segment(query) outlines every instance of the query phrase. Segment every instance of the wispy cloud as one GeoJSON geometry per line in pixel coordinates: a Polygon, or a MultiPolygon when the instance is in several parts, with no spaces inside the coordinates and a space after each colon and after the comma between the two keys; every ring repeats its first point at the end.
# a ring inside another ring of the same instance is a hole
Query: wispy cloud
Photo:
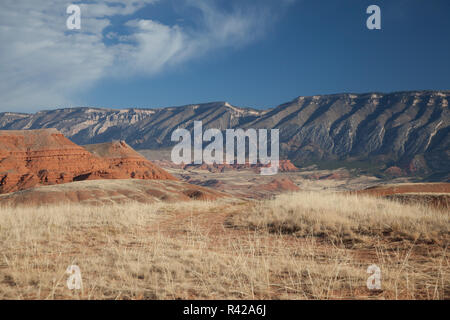
{"type": "Polygon", "coordinates": [[[25,0],[3,0],[0,4],[0,40],[2,48],[0,52],[0,111],[34,111],[39,109],[70,105],[76,102],[75,93],[91,88],[97,81],[115,75],[132,77],[137,74],[153,75],[163,71],[166,67],[184,63],[194,58],[202,57],[209,52],[223,48],[244,46],[260,38],[265,34],[266,26],[274,20],[268,5],[261,5],[257,2],[250,6],[243,7],[238,4],[226,10],[217,5],[215,1],[199,0],[180,0],[180,5],[195,9],[198,13],[199,20],[190,26],[174,24],[170,25],[161,23],[156,16],[145,19],[137,19],[134,13],[148,5],[158,5],[156,0],[137,1],[133,0],[118,1],[92,1],[80,4],[82,15],[82,30],[68,32],[65,22],[67,18],[65,10],[70,3],[60,0],[48,0],[43,4],[25,0]],[[130,31],[126,34],[112,32],[106,33],[105,29],[112,25],[113,17],[118,15],[130,18],[123,25],[130,31]],[[106,39],[114,39],[113,44],[105,44],[106,39]]]}

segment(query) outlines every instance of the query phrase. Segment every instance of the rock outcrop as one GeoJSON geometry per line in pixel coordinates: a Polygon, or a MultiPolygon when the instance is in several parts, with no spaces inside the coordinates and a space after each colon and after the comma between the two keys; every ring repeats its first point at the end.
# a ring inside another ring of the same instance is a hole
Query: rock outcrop
{"type": "Polygon", "coordinates": [[[138,179],[145,179],[172,180],[176,179],[159,167],[149,161],[133,149],[124,141],[114,141],[116,142],[88,145],[84,146],[84,148],[94,155],[100,158],[108,164],[108,171],[113,179],[125,179],[129,178],[138,179]]]}
{"type": "Polygon", "coordinates": [[[45,111],[27,115],[9,112],[0,114],[0,130],[56,128],[77,144],[101,143],[116,140],[124,140],[137,150],[170,148],[174,144],[171,140],[171,133],[179,127],[193,131],[193,121],[202,121],[204,130],[214,128],[222,130],[234,128],[280,129],[281,158],[290,160],[297,166],[307,167],[312,164],[320,164],[324,168],[343,163],[349,168],[356,166],[366,168],[382,173],[390,167],[399,167],[404,174],[438,179],[448,177],[450,173],[450,114],[448,106],[450,91],[412,91],[410,92],[319,95],[298,98],[268,110],[258,110],[233,106],[225,102],[190,105],[149,110],[129,109],[122,110],[87,108],[76,108],[45,111]]]}
{"type": "Polygon", "coordinates": [[[292,180],[287,177],[282,177],[280,178],[275,178],[271,181],[269,183],[263,184],[257,186],[256,189],[274,192],[278,193],[285,192],[290,192],[299,191],[300,189],[292,180]]]}
{"type": "MultiPolygon", "coordinates": [[[[258,173],[259,173],[262,167],[267,167],[271,165],[267,165],[244,163],[246,164],[214,164],[210,165],[206,164],[196,165],[197,164],[181,165],[180,167],[185,170],[194,169],[206,170],[210,172],[225,172],[229,170],[246,170],[250,169],[258,173]]],[[[279,160],[279,172],[293,172],[298,171],[298,168],[293,165],[290,160],[279,160]]]]}
{"type": "Polygon", "coordinates": [[[176,179],[169,174],[151,163],[142,157],[135,155],[128,160],[126,153],[132,153],[127,146],[121,148],[126,150],[121,157],[112,158],[96,156],[84,148],[73,143],[55,129],[37,130],[0,131],[0,193],[7,193],[26,189],[40,185],[51,185],[83,180],[132,178],[151,179],[176,179]]]}
{"type": "MultiPolygon", "coordinates": [[[[268,167],[271,165],[254,164],[247,163],[243,164],[215,164],[205,164],[207,163],[199,164],[183,164],[177,165],[172,162],[168,160],[155,160],[154,163],[164,168],[171,168],[189,170],[205,170],[214,173],[221,173],[232,170],[238,171],[243,170],[252,170],[256,173],[260,173],[261,167],[268,167]]],[[[300,170],[289,160],[280,160],[278,172],[295,172],[300,170]]]]}

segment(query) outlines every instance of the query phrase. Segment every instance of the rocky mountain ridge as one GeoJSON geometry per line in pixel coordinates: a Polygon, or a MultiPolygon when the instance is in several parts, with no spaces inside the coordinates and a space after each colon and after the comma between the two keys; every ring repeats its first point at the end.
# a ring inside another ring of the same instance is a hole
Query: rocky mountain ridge
{"type": "Polygon", "coordinates": [[[296,98],[292,101],[267,110],[235,107],[225,102],[220,102],[155,109],[121,109],[75,108],[44,111],[33,114],[0,113],[0,130],[56,128],[77,144],[101,143],[113,140],[123,140],[137,150],[168,148],[174,144],[169,140],[174,129],[181,128],[192,129],[194,120],[203,121],[203,129],[214,128],[224,130],[230,128],[280,129],[281,158],[289,159],[298,167],[321,163],[326,164],[374,167],[387,174],[432,176],[438,179],[450,176],[450,116],[448,106],[450,91],[412,91],[408,92],[322,95],[296,98]]]}

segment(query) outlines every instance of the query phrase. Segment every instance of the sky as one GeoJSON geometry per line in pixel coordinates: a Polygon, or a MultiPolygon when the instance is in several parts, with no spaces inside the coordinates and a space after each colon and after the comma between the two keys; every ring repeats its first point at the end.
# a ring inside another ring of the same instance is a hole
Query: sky
{"type": "Polygon", "coordinates": [[[0,5],[0,111],[23,112],[82,106],[116,108],[151,108],[217,101],[226,101],[237,106],[259,108],[274,107],[300,96],[339,93],[387,92],[413,90],[450,90],[450,0],[223,0],[93,0],[87,1],[43,0],[1,0],[0,5]],[[367,7],[374,4],[381,8],[381,30],[370,30],[366,27],[367,7]],[[81,30],[68,30],[66,22],[70,15],[65,11],[71,3],[81,8],[81,30]]]}

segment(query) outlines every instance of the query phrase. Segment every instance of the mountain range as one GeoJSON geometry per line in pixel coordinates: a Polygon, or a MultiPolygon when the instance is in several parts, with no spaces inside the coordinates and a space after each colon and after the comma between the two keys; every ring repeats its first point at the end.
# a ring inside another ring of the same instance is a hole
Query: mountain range
{"type": "Polygon", "coordinates": [[[172,146],[171,133],[178,128],[193,129],[193,121],[203,121],[203,129],[216,128],[222,130],[233,128],[262,128],[267,129],[278,128],[280,132],[280,149],[282,157],[289,159],[297,166],[303,167],[315,164],[323,167],[342,166],[374,171],[378,174],[419,176],[437,180],[448,179],[450,172],[450,118],[448,106],[450,91],[411,91],[407,92],[352,94],[348,93],[299,97],[290,102],[265,110],[238,107],[225,102],[218,102],[152,109],[135,109],[69,108],[45,111],[29,114],[9,112],[0,113],[0,130],[14,130],[55,128],[75,143],[81,145],[108,142],[114,140],[123,140],[137,150],[150,149],[166,149],[172,146]]]}

